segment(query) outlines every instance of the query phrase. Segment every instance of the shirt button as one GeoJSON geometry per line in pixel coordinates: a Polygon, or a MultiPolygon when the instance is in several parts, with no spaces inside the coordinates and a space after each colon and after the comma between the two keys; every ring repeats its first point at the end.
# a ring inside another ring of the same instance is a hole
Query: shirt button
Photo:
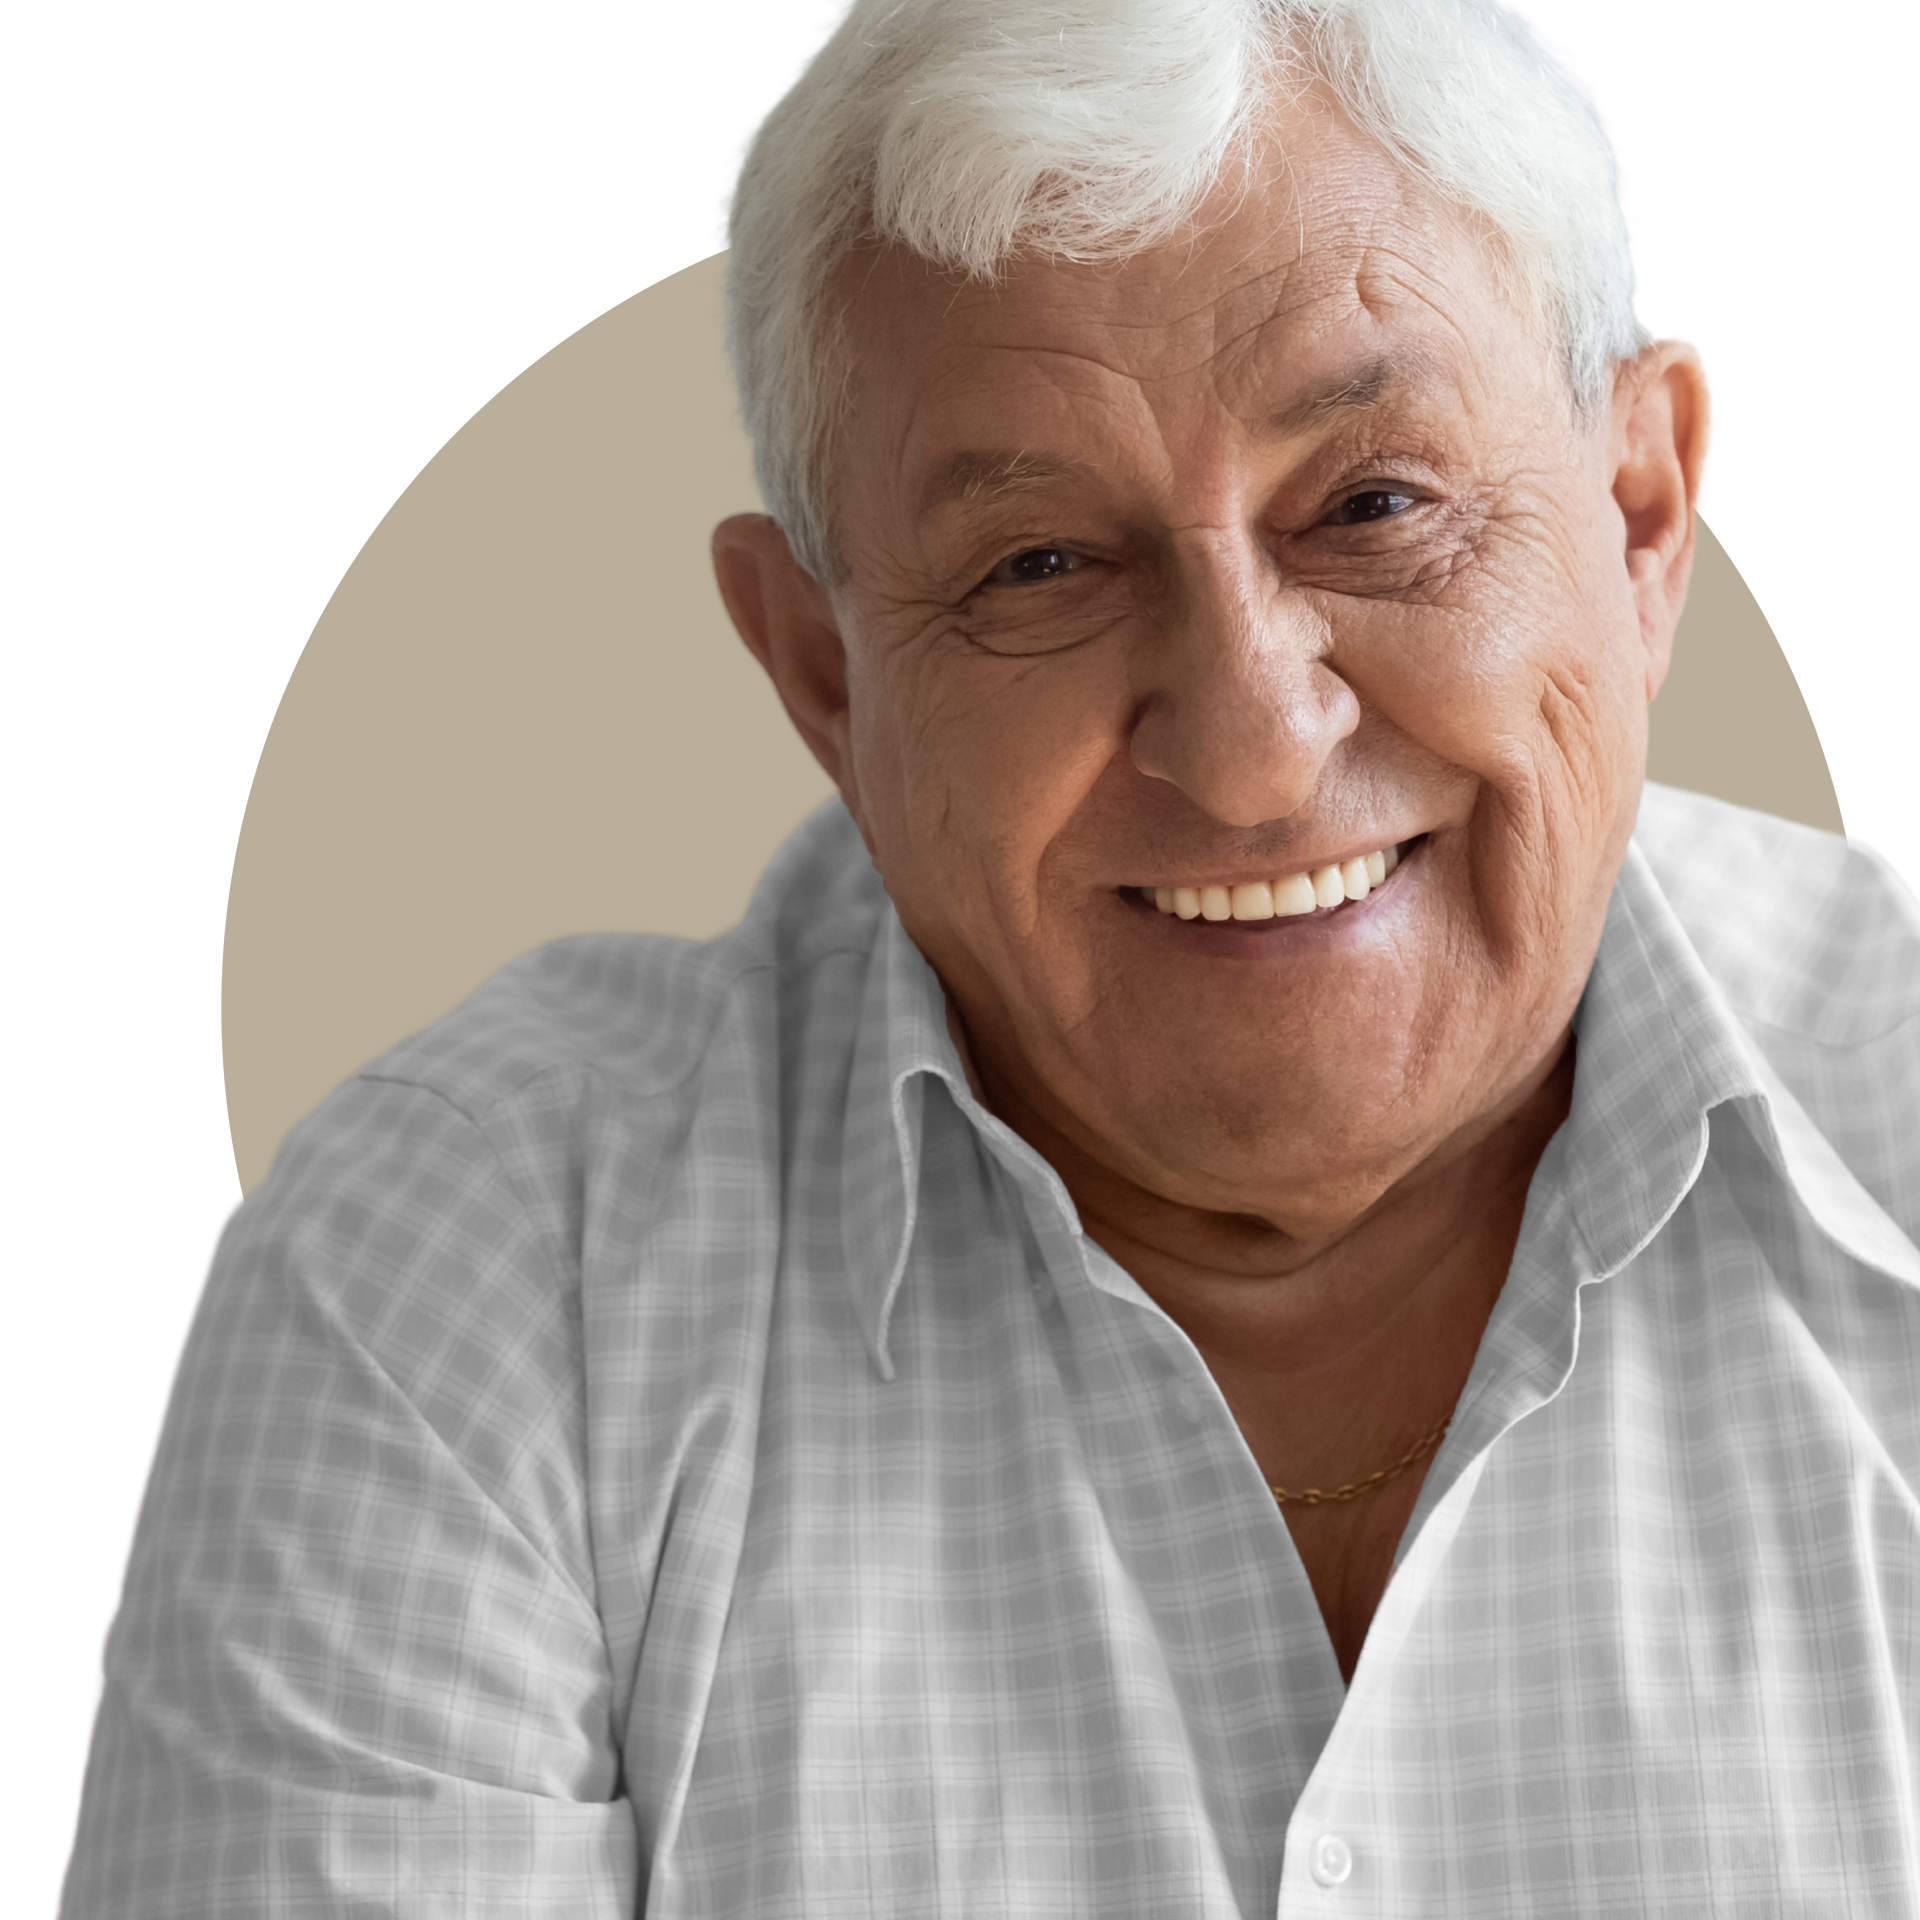
{"type": "Polygon", "coordinates": [[[1349,1878],[1353,1865],[1353,1856],[1349,1845],[1336,1834],[1323,1834],[1313,1844],[1310,1854],[1310,1868],[1315,1881],[1325,1887],[1339,1886],[1349,1878]]]}

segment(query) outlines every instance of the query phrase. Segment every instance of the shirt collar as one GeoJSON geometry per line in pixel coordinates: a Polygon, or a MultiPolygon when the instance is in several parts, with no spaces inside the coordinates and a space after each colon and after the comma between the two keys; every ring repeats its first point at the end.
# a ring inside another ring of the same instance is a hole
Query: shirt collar
{"type": "Polygon", "coordinates": [[[1706,1156],[1708,1115],[1722,1103],[1763,1094],[1754,1050],[1691,944],[1642,853],[1631,844],[1611,896],[1596,956],[1573,1022],[1577,1048],[1574,1090],[1558,1164],[1572,1220],[1585,1245],[1587,1277],[1610,1277],[1651,1241],[1692,1187],[1706,1156]]]}
{"type": "Polygon", "coordinates": [[[1885,1273],[1920,1286],[1920,1251],[1866,1191],[1767,1057],[1706,967],[1643,853],[1631,845],[1609,904],[1606,926],[1575,1021],[1578,1049],[1573,1106],[1566,1128],[1561,1180],[1587,1254],[1585,1277],[1604,1278],[1618,1271],[1652,1239],[1691,1189],[1707,1156],[1711,1112],[1730,1102],[1753,1133],[1781,1180],[1816,1226],[1847,1253],[1885,1273]]]}
{"type": "MultiPolygon", "coordinates": [[[[1595,960],[1574,1020],[1578,1051],[1571,1109],[1550,1156],[1560,1185],[1553,1213],[1576,1244],[1535,1250],[1577,1282],[1612,1277],[1646,1246],[1679,1208],[1705,1164],[1713,1109],[1736,1102],[1777,1171],[1822,1230],[1854,1257],[1920,1286],[1920,1252],[1867,1194],[1752,1040],[1701,960],[1644,856],[1631,845],[1612,894],[1595,960]]],[[[927,1080],[935,1077],[1004,1161],[1042,1176],[1056,1203],[1072,1213],[1059,1178],[974,1101],[946,1023],[946,1001],[939,980],[884,899],[877,921],[856,1033],[845,1124],[841,1199],[843,1243],[854,1309],[875,1368],[892,1380],[887,1327],[907,1266],[916,1213],[927,1080]]]]}
{"type": "Polygon", "coordinates": [[[944,992],[933,970],[910,939],[888,899],[878,917],[856,1030],[843,1140],[841,1202],[843,1246],[854,1309],[873,1363],[885,1380],[895,1377],[887,1342],[890,1317],[906,1268],[918,1206],[920,1153],[927,1077],[939,1077],[963,1106],[973,1106],[963,1068],[946,1029],[944,992]]]}

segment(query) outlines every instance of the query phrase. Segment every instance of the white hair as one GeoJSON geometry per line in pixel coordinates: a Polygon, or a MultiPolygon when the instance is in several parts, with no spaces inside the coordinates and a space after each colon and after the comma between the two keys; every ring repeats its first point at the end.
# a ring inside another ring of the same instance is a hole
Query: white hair
{"type": "Polygon", "coordinates": [[[1317,83],[1415,179],[1502,236],[1510,285],[1559,347],[1577,408],[1590,414],[1605,400],[1614,367],[1647,342],[1632,309],[1632,270],[1611,152],[1591,105],[1519,19],[1493,0],[855,0],[849,15],[756,134],[733,198],[727,334],[763,498],[801,563],[823,580],[835,573],[827,477],[851,377],[841,319],[827,298],[829,278],[854,246],[894,242],[944,270],[990,280],[1018,249],[1076,262],[1119,259],[1172,238],[1251,151],[1261,110],[1283,86],[1317,83]]]}

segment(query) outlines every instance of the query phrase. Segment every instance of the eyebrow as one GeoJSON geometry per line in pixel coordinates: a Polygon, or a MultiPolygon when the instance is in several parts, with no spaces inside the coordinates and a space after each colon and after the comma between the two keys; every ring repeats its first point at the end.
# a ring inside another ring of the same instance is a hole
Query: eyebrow
{"type": "Polygon", "coordinates": [[[957,499],[968,505],[993,504],[1000,500],[1036,491],[1063,481],[1089,477],[1091,470],[1083,464],[1047,454],[1018,450],[966,450],[958,451],[935,476],[928,490],[928,503],[943,499],[957,499]]]}
{"type": "Polygon", "coordinates": [[[1341,412],[1371,408],[1390,398],[1433,383],[1440,370],[1432,356],[1425,354],[1402,353],[1382,356],[1316,383],[1268,418],[1268,431],[1281,437],[1341,412]]]}

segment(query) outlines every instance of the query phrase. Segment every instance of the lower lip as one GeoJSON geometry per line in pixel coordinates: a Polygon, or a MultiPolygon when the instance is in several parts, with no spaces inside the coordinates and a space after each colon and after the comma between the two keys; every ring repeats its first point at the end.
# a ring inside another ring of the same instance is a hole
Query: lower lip
{"type": "Polygon", "coordinates": [[[1183,950],[1249,958],[1280,945],[1290,949],[1331,944],[1374,932],[1410,896],[1411,886],[1402,886],[1402,877],[1418,865],[1427,845],[1425,834],[1407,843],[1394,872],[1361,900],[1302,914],[1247,921],[1192,919],[1161,913],[1150,895],[1137,889],[1122,890],[1120,897],[1135,912],[1162,923],[1178,939],[1183,950]]]}

